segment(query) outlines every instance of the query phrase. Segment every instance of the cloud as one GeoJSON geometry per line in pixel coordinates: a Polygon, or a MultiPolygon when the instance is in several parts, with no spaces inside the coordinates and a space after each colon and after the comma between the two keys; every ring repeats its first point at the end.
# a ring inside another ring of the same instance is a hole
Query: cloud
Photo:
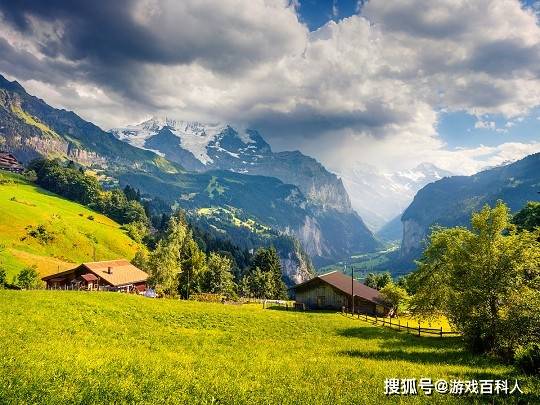
{"type": "Polygon", "coordinates": [[[413,159],[430,162],[429,156],[458,159],[458,152],[451,154],[435,130],[440,111],[465,111],[473,115],[500,114],[509,120],[524,115],[540,103],[540,31],[535,13],[515,0],[450,0],[430,1],[414,0],[358,2],[360,14],[329,23],[311,33],[297,16],[298,2],[279,0],[225,0],[218,2],[207,0],[122,0],[107,2],[40,1],[30,0],[23,2],[1,2],[0,69],[20,81],[32,91],[56,105],[72,109],[105,127],[125,125],[156,114],[203,120],[220,120],[260,129],[275,148],[301,149],[342,172],[349,161],[374,159],[378,165],[407,165],[413,159]]]}
{"type": "Polygon", "coordinates": [[[477,129],[488,129],[495,130],[497,127],[495,122],[493,121],[487,121],[477,120],[474,126],[477,129]]]}

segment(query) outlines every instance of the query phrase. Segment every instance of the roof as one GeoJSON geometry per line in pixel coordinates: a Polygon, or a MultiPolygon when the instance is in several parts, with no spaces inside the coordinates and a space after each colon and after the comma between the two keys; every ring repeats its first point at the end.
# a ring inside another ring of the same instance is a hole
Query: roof
{"type": "Polygon", "coordinates": [[[49,281],[60,276],[69,274],[78,269],[82,268],[87,271],[102,279],[112,286],[119,286],[137,283],[146,281],[148,278],[148,274],[130,263],[129,261],[124,259],[120,260],[116,260],[84,263],[73,269],[49,275],[41,279],[45,281],[49,281]],[[111,268],[111,274],[107,273],[109,268],[111,268]]]}
{"type": "Polygon", "coordinates": [[[107,261],[84,263],[80,266],[82,266],[110,284],[114,286],[119,286],[146,281],[148,278],[148,274],[136,267],[127,260],[114,260],[112,261],[107,261]],[[107,273],[109,268],[111,268],[111,274],[107,273]]]}
{"type": "Polygon", "coordinates": [[[337,271],[332,272],[317,276],[307,281],[292,287],[294,289],[305,286],[315,280],[320,280],[330,285],[348,295],[351,295],[352,289],[354,289],[354,295],[375,303],[380,304],[382,303],[382,298],[377,290],[369,287],[355,280],[352,281],[353,286],[351,286],[351,277],[337,271]]]}
{"type": "Polygon", "coordinates": [[[90,282],[98,280],[98,277],[95,275],[91,273],[86,273],[88,274],[82,274],[81,277],[83,279],[87,282],[90,282]]]}

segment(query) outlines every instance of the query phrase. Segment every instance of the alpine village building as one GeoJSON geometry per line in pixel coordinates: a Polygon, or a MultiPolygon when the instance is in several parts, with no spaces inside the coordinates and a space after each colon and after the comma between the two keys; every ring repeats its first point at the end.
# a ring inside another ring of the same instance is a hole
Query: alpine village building
{"type": "Polygon", "coordinates": [[[23,173],[24,169],[23,165],[11,154],[7,152],[0,151],[0,170],[10,171],[16,173],[23,173]]]}
{"type": "Polygon", "coordinates": [[[338,271],[334,271],[316,277],[292,287],[297,304],[303,305],[308,309],[322,309],[341,310],[345,307],[350,311],[352,302],[351,296],[354,297],[354,309],[355,313],[369,314],[374,315],[388,315],[389,311],[388,307],[384,305],[381,295],[378,291],[365,285],[338,271]]]}
{"type": "Polygon", "coordinates": [[[75,268],[43,277],[42,280],[46,282],[47,289],[91,290],[128,292],[139,293],[144,293],[147,288],[147,284],[148,274],[136,267],[126,260],[113,260],[111,261],[91,262],[82,264],[75,268]]]}

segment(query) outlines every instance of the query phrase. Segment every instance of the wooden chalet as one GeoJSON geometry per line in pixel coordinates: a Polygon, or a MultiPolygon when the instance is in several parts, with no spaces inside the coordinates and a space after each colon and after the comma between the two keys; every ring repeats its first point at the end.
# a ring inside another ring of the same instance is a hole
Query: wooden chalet
{"type": "Polygon", "coordinates": [[[84,263],[75,268],[43,277],[42,280],[46,282],[47,289],[89,290],[116,291],[142,293],[146,292],[148,275],[147,273],[139,269],[126,260],[114,260],[107,261],[84,263]]]}
{"type": "Polygon", "coordinates": [[[375,315],[388,315],[389,309],[384,304],[379,292],[365,285],[338,271],[334,271],[329,273],[317,276],[307,281],[292,287],[297,305],[302,304],[308,309],[323,309],[342,310],[343,307],[350,311],[352,304],[352,297],[354,297],[354,307],[355,313],[365,313],[375,315]]]}
{"type": "Polygon", "coordinates": [[[0,170],[10,171],[16,173],[22,173],[24,170],[24,168],[20,162],[11,154],[7,152],[0,151],[0,170]]]}

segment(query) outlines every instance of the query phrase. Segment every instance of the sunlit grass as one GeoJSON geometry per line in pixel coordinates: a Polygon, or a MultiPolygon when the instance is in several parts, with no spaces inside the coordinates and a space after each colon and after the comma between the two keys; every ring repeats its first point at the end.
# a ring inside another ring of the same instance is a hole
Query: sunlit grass
{"type": "Polygon", "coordinates": [[[82,205],[71,202],[37,187],[33,184],[26,182],[22,177],[2,172],[2,178],[11,180],[10,183],[0,184],[0,268],[6,269],[10,278],[24,266],[36,265],[41,274],[48,274],[71,267],[75,263],[93,261],[94,253],[97,260],[124,258],[130,259],[134,256],[136,245],[120,228],[118,224],[106,217],[90,210],[82,205]],[[29,225],[34,226],[43,225],[55,238],[46,244],[28,236],[26,229],[29,225]]]}
{"type": "MultiPolygon", "coordinates": [[[[418,337],[378,327],[334,313],[300,312],[262,309],[262,305],[229,305],[167,300],[155,300],[115,293],[94,293],[55,291],[0,291],[0,403],[115,403],[130,402],[165,403],[342,403],[379,404],[389,402],[420,403],[438,403],[459,402],[460,398],[438,395],[431,397],[387,398],[384,394],[384,379],[430,377],[434,379],[516,378],[513,368],[488,357],[473,356],[463,350],[457,338],[418,337]]],[[[518,376],[525,392],[538,392],[538,381],[518,376]]],[[[528,400],[539,399],[529,395],[528,400]]]]}

